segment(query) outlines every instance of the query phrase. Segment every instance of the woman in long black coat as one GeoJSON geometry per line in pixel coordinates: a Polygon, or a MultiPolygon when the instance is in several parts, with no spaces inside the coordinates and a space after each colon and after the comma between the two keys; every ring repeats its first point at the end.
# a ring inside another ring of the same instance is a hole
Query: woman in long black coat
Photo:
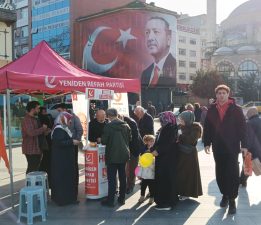
{"type": "Polygon", "coordinates": [[[52,147],[51,168],[52,172],[51,181],[52,185],[51,192],[51,198],[57,205],[61,206],[69,204],[73,204],[77,203],[77,191],[76,189],[77,185],[75,184],[76,180],[75,178],[77,173],[75,165],[74,148],[74,144],[77,144],[77,140],[72,140],[72,134],[69,129],[68,125],[72,117],[72,115],[66,112],[62,112],[57,116],[55,123],[55,127],[52,133],[52,147]]]}
{"type": "Polygon", "coordinates": [[[155,146],[154,146],[156,150],[152,153],[156,156],[155,159],[155,196],[154,198],[156,205],[155,209],[160,210],[170,210],[176,203],[178,199],[177,195],[176,184],[176,167],[177,137],[177,130],[178,132],[175,116],[171,111],[160,113],[160,119],[161,127],[157,133],[155,146]]]}

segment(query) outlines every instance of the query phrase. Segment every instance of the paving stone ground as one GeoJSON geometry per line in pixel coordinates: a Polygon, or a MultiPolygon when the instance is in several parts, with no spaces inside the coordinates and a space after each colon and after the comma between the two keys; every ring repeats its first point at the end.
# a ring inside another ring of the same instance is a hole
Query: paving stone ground
{"type": "MultiPolygon", "coordinates": [[[[199,141],[198,148],[202,182],[204,195],[196,199],[190,199],[180,202],[172,211],[158,211],[153,208],[156,205],[148,206],[147,201],[140,205],[137,203],[139,196],[139,187],[138,180],[133,194],[127,195],[126,204],[120,207],[110,208],[105,208],[101,206],[99,200],[86,200],[84,193],[84,160],[83,153],[79,154],[80,170],[80,175],[79,196],[80,204],[63,207],[59,207],[50,201],[48,204],[48,214],[47,221],[42,223],[40,218],[34,219],[34,224],[53,225],[99,225],[103,224],[110,225],[179,225],[183,224],[190,225],[217,225],[221,224],[228,225],[261,225],[261,177],[253,176],[249,178],[247,188],[240,187],[239,194],[237,201],[237,214],[234,216],[227,215],[227,209],[220,209],[219,202],[221,197],[215,179],[213,155],[206,155],[203,150],[203,145],[199,141]]],[[[24,155],[21,154],[21,147],[13,149],[14,180],[15,202],[15,209],[11,210],[10,189],[10,180],[5,168],[2,160],[0,163],[0,225],[12,225],[17,224],[18,206],[18,196],[19,190],[25,185],[25,175],[26,161],[24,155]]],[[[22,220],[21,224],[26,224],[26,220],[22,220]]],[[[158,122],[154,123],[158,128],[158,122]]]]}

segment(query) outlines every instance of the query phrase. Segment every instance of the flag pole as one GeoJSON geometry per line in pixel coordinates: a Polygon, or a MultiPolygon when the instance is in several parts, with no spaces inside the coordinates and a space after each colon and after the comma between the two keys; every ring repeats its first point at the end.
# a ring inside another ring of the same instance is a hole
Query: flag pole
{"type": "Polygon", "coordinates": [[[10,97],[11,91],[12,90],[8,89],[6,91],[7,97],[6,95],[7,105],[7,115],[8,133],[8,141],[9,157],[10,175],[10,184],[11,202],[12,207],[14,210],[14,192],[13,175],[13,167],[12,152],[12,148],[11,131],[11,111],[10,107],[11,101],[10,102],[11,95],[10,97]]]}

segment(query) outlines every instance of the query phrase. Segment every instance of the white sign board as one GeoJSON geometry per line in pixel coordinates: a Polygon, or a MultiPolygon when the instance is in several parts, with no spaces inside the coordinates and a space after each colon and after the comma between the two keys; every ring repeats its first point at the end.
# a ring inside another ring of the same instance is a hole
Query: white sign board
{"type": "Polygon", "coordinates": [[[89,119],[88,112],[87,100],[85,98],[84,94],[77,93],[73,93],[72,95],[72,99],[73,109],[74,114],[78,116],[80,120],[81,124],[83,128],[83,143],[84,145],[87,143],[85,143],[87,139],[88,131],[88,123],[89,119]]]}
{"type": "Polygon", "coordinates": [[[117,110],[120,115],[129,116],[129,115],[128,98],[127,93],[114,93],[114,97],[113,100],[110,101],[110,107],[113,108],[117,109],[117,110]]]}
{"type": "Polygon", "coordinates": [[[99,100],[112,100],[113,98],[114,92],[113,90],[101,89],[91,89],[87,88],[86,91],[86,99],[99,100]]]}

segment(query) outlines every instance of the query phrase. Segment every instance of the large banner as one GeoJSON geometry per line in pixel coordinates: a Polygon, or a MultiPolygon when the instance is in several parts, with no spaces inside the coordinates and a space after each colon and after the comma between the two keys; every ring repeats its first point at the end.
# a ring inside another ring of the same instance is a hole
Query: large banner
{"type": "Polygon", "coordinates": [[[76,28],[77,43],[75,43],[76,48],[75,57],[76,63],[85,69],[94,73],[112,77],[125,78],[140,78],[143,87],[153,87],[157,86],[164,87],[173,87],[176,83],[176,41],[177,21],[175,16],[167,14],[160,13],[141,10],[124,10],[126,11],[106,15],[98,18],[81,21],[76,28]]]}

